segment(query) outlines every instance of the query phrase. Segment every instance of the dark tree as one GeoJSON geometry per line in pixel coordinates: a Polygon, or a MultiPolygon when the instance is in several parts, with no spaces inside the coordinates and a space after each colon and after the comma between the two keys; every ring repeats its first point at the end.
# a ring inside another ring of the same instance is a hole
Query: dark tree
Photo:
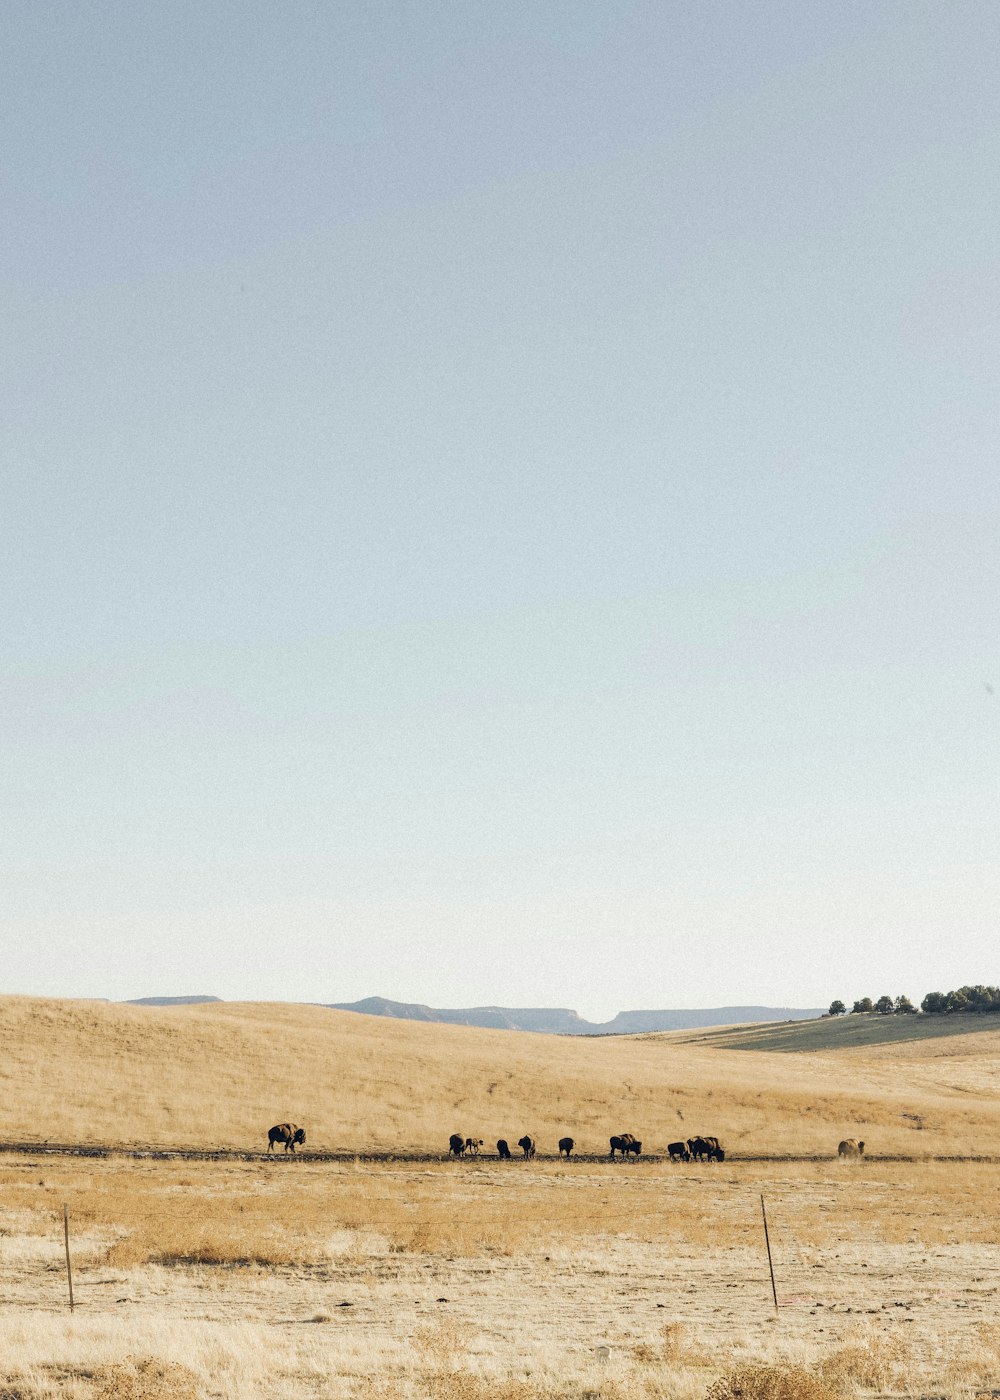
{"type": "Polygon", "coordinates": [[[960,989],[960,993],[965,995],[968,1010],[980,1014],[986,1014],[1000,1010],[1000,989],[992,986],[978,984],[974,986],[966,986],[960,989]]]}
{"type": "Polygon", "coordinates": [[[896,997],[893,1010],[897,1014],[916,1014],[916,1008],[907,996],[900,995],[896,997]]]}
{"type": "Polygon", "coordinates": [[[846,1013],[846,1007],[844,1002],[840,1000],[834,1000],[829,1007],[828,1014],[831,1016],[838,1016],[846,1013]]]}
{"type": "Polygon", "coordinates": [[[967,1014],[993,1014],[1000,1013],[1000,988],[990,985],[978,984],[964,986],[946,993],[936,992],[927,993],[921,1004],[923,1011],[932,1014],[962,1013],[967,1014]]]}
{"type": "Polygon", "coordinates": [[[894,1003],[892,998],[887,995],[882,995],[875,1004],[874,1009],[879,1015],[888,1015],[893,1013],[894,1009],[894,1003]]]}
{"type": "Polygon", "coordinates": [[[870,997],[866,997],[855,1001],[852,1008],[852,1014],[860,1014],[869,1013],[874,1010],[874,1005],[870,997]]]}

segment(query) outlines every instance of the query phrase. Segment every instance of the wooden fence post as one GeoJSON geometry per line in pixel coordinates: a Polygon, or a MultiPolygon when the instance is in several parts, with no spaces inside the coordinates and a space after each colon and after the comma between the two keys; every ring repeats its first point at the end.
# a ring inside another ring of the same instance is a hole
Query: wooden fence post
{"type": "Polygon", "coordinates": [[[65,1253],[69,1294],[69,1304],[72,1313],[74,1307],[74,1301],[69,1239],[68,1212],[68,1205],[64,1202],[64,1233],[65,1253]]]}
{"type": "Polygon", "coordinates": [[[761,1194],[761,1206],[767,1253],[774,1304],[776,1311],[778,1310],[778,1304],[768,1228],[765,1204],[763,1194],[761,1194]]]}

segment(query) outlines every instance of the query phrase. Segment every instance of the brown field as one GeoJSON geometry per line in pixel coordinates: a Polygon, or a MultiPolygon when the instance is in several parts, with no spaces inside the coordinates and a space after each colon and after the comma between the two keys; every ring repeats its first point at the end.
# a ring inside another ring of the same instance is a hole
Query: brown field
{"type": "Polygon", "coordinates": [[[288,1117],[308,1125],[310,1147],[443,1153],[449,1132],[513,1140],[527,1128],[550,1153],[566,1130],[586,1149],[603,1150],[609,1132],[629,1128],[654,1149],[698,1131],[718,1133],[734,1156],[724,1164],[470,1161],[374,1165],[293,1160],[186,1162],[0,1154],[0,1398],[315,1397],[594,1400],[700,1400],[716,1385],[715,1400],[809,1400],[868,1394],[965,1396],[1000,1389],[1000,1165],[933,1161],[936,1154],[1000,1154],[997,1029],[903,1041],[788,1053],[790,1028],[588,1041],[384,1021],[293,1006],[146,1008],[4,999],[0,1139],[261,1149],[268,1124],[288,1117]],[[71,1215],[76,1310],[69,1314],[62,1242],[62,1202],[71,1215]],[[773,1307],[759,1211],[767,1199],[780,1308],[773,1307]],[[873,1160],[842,1162],[833,1155],[840,1136],[865,1137],[873,1160]],[[738,1160],[770,1152],[824,1153],[821,1162],[738,1160]],[[781,1033],[781,1046],[740,1050],[731,1043],[781,1033]]]}
{"type": "Polygon", "coordinates": [[[941,1029],[939,1018],[865,1018],[882,1042],[854,1048],[857,1019],[797,1023],[796,1035],[809,1046],[820,1033],[827,1047],[806,1053],[776,1053],[765,1045],[786,1027],[602,1038],[559,1037],[390,1020],[304,1006],[261,1004],[158,1008],[0,997],[0,1141],[41,1141],[249,1149],[265,1148],[267,1127],[288,1119],[308,1126],[310,1149],[444,1152],[449,1133],[514,1141],[527,1130],[549,1152],[568,1130],[584,1151],[606,1151],[610,1133],[632,1130],[650,1150],[661,1151],[670,1140],[704,1131],[721,1137],[730,1151],[826,1153],[845,1135],[863,1138],[882,1154],[1000,1153],[1000,1018],[943,1023],[971,1033],[903,1041],[884,1040],[898,1025],[927,1034],[941,1029]],[[730,1048],[725,1036],[745,1044],[766,1042],[761,1050],[730,1048]]]}

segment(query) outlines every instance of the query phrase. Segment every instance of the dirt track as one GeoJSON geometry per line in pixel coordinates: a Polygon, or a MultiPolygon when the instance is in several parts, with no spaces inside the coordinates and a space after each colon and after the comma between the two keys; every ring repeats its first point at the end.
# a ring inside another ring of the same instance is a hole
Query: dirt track
{"type": "MultiPolygon", "coordinates": [[[[448,1161],[461,1162],[466,1165],[498,1163],[493,1151],[458,1159],[452,1158],[448,1152],[436,1153],[397,1152],[362,1149],[351,1150],[301,1151],[293,1153],[227,1149],[166,1148],[151,1146],[11,1141],[0,1143],[0,1153],[95,1158],[122,1157],[139,1160],[255,1162],[259,1161],[329,1163],[366,1162],[376,1164],[407,1164],[424,1165],[448,1161]]],[[[864,1161],[884,1163],[951,1162],[1000,1164],[1000,1156],[984,1154],[866,1154],[864,1161]]],[[[726,1154],[726,1163],[818,1163],[830,1161],[836,1154],[752,1153],[735,1152],[726,1154]]],[[[608,1154],[573,1153],[572,1161],[592,1164],[613,1163],[608,1154]]],[[[648,1164],[670,1163],[666,1153],[643,1153],[639,1160],[648,1164]]],[[[538,1152],[536,1161],[555,1162],[562,1160],[558,1154],[538,1152]]],[[[632,1166],[635,1162],[615,1159],[616,1164],[632,1166]]],[[[679,1162],[674,1164],[680,1172],[687,1164],[679,1162]]],[[[524,1159],[514,1155],[512,1166],[524,1159]]]]}

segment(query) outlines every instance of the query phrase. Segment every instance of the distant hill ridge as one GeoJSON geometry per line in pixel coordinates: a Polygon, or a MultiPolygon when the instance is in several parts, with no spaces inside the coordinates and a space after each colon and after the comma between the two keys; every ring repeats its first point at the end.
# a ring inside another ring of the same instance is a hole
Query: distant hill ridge
{"type": "Polygon", "coordinates": [[[596,1023],[585,1020],[574,1010],[563,1008],[510,1008],[491,1006],[462,1009],[433,1008],[422,1004],[403,1003],[376,996],[349,1003],[325,1004],[331,1009],[399,1019],[446,1023],[493,1029],[507,1029],[569,1035],[598,1035],[633,1034],[739,1024],[815,1019],[825,1014],[825,1008],[794,1009],[759,1006],[735,1006],[707,1009],[679,1009],[620,1011],[610,1022],[596,1023]]]}
{"type": "Polygon", "coordinates": [[[128,1000],[125,1004],[145,1006],[155,1006],[164,1007],[186,1005],[197,1005],[221,1002],[221,998],[208,995],[181,996],[147,997],[128,1000]]]}

